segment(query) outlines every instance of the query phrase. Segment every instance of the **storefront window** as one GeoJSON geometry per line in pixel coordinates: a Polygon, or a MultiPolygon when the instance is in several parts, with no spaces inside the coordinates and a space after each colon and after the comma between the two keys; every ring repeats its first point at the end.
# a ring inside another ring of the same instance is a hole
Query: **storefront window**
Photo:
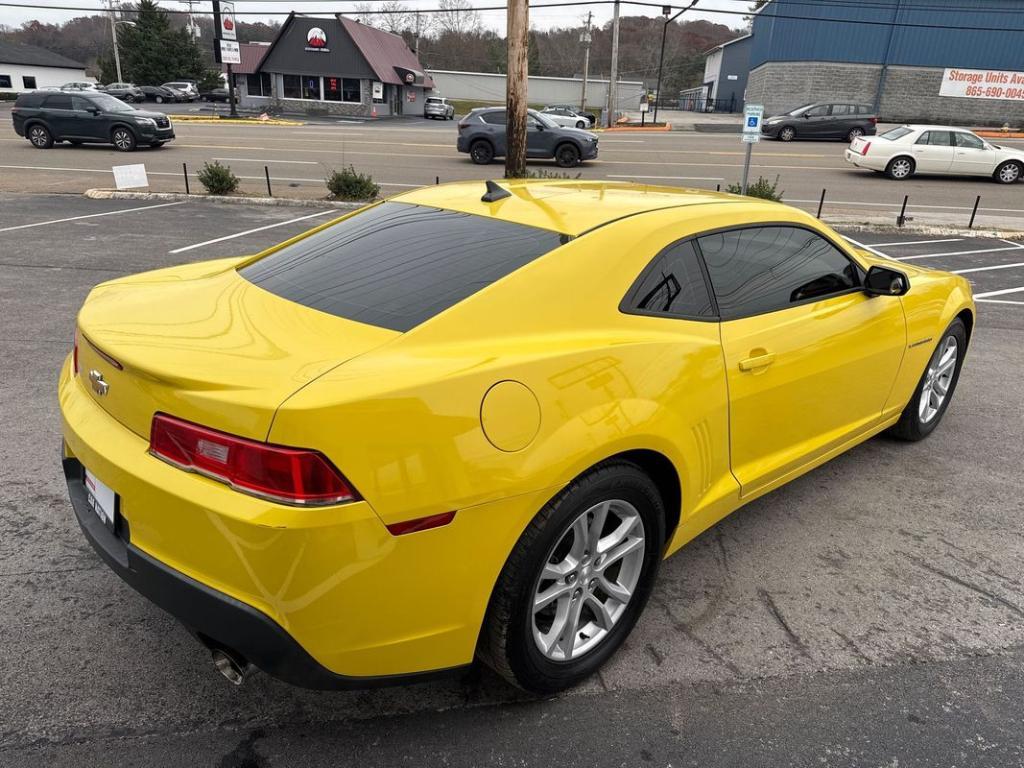
{"type": "Polygon", "coordinates": [[[297,75],[286,75],[282,75],[283,81],[283,98],[298,99],[302,98],[302,81],[302,77],[297,75]]]}
{"type": "Polygon", "coordinates": [[[324,100],[329,101],[342,101],[341,84],[341,77],[324,77],[324,100]]]}
{"type": "Polygon", "coordinates": [[[360,80],[351,78],[343,78],[342,83],[342,100],[346,102],[361,102],[361,93],[360,80]]]}
{"type": "Polygon", "coordinates": [[[302,94],[301,98],[309,100],[321,100],[320,85],[320,76],[304,75],[302,78],[302,94]]]}
{"type": "Polygon", "coordinates": [[[248,95],[254,96],[271,97],[271,78],[269,73],[255,73],[246,75],[247,91],[248,95]]]}

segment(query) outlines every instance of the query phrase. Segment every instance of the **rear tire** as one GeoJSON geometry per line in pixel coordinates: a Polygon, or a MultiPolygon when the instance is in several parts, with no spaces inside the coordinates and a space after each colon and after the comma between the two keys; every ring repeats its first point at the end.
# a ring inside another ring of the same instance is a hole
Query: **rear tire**
{"type": "Polygon", "coordinates": [[[847,133],[846,140],[848,143],[852,143],[856,139],[864,136],[864,129],[854,127],[847,133]]]}
{"type": "Polygon", "coordinates": [[[572,168],[578,166],[581,161],[581,155],[580,151],[574,144],[564,143],[556,148],[554,156],[557,166],[564,168],[572,168]]]}
{"type": "Polygon", "coordinates": [[[157,95],[154,100],[158,104],[163,102],[163,97],[159,95],[157,95]]]}
{"type": "Polygon", "coordinates": [[[484,165],[491,163],[494,157],[494,151],[489,142],[482,140],[478,140],[471,145],[469,153],[472,160],[475,164],[484,165]]]}
{"type": "Polygon", "coordinates": [[[136,139],[134,134],[130,129],[123,127],[116,127],[111,134],[111,141],[117,151],[126,152],[130,152],[135,150],[136,146],[136,139]]]}
{"type": "Polygon", "coordinates": [[[593,674],[613,655],[631,631],[650,594],[660,564],[665,533],[663,503],[655,483],[637,465],[620,459],[600,464],[576,480],[544,506],[523,532],[506,562],[491,597],[477,654],[509,682],[535,694],[549,694],[574,686],[593,674]],[[535,603],[542,594],[554,595],[543,607],[535,610],[535,603]]]}
{"type": "Polygon", "coordinates": [[[915,163],[911,158],[902,156],[891,159],[885,168],[885,173],[890,179],[899,180],[904,180],[913,175],[915,168],[915,163]]]}
{"type": "Polygon", "coordinates": [[[961,319],[957,318],[948,327],[942,335],[912,396],[897,422],[889,431],[893,436],[906,441],[919,441],[928,436],[940,422],[949,405],[957,385],[967,346],[966,327],[961,319]]]}
{"type": "Polygon", "coordinates": [[[1000,165],[996,170],[993,177],[998,183],[1005,184],[1012,184],[1017,182],[1021,179],[1023,170],[1021,163],[1014,161],[1007,161],[1000,165]]]}
{"type": "Polygon", "coordinates": [[[44,126],[40,124],[35,124],[30,126],[27,132],[27,136],[31,144],[38,149],[48,149],[52,147],[54,142],[53,137],[49,130],[44,126]]]}

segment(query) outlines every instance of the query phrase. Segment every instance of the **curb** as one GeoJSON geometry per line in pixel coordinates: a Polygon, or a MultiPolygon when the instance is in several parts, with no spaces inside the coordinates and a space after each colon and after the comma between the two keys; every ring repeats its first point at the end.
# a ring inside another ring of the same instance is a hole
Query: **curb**
{"type": "Polygon", "coordinates": [[[621,126],[598,129],[603,132],[668,132],[673,130],[671,124],[666,124],[658,127],[636,126],[621,126]]]}
{"type": "Polygon", "coordinates": [[[1012,132],[1014,131],[1006,132],[999,130],[989,130],[981,129],[973,131],[976,135],[987,138],[1021,139],[1024,138],[1024,132],[1012,132]]]}
{"type": "Polygon", "coordinates": [[[999,239],[1018,240],[1024,239],[1024,230],[1008,229],[998,229],[979,227],[968,229],[941,225],[909,224],[899,227],[889,221],[873,221],[859,217],[846,220],[842,215],[830,216],[826,214],[820,219],[831,227],[856,232],[866,232],[892,234],[936,235],[949,235],[970,238],[982,237],[999,239]]]}
{"type": "Polygon", "coordinates": [[[260,120],[256,118],[222,118],[211,115],[180,115],[168,114],[169,119],[173,122],[182,122],[216,124],[245,125],[299,126],[306,125],[303,122],[277,119],[260,120]]]}
{"type": "Polygon", "coordinates": [[[335,208],[341,210],[354,210],[362,207],[373,201],[359,202],[281,198],[231,196],[219,196],[200,194],[194,194],[151,192],[135,192],[95,188],[84,191],[83,196],[90,199],[123,199],[136,200],[207,202],[218,204],[248,205],[270,207],[335,208]]]}

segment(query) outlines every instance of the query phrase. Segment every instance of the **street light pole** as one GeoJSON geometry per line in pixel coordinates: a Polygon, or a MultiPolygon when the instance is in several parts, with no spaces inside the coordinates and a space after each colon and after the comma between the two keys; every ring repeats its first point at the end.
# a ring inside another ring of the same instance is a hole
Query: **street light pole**
{"type": "Polygon", "coordinates": [[[113,0],[110,0],[109,4],[110,8],[110,25],[117,82],[122,82],[122,75],[119,57],[118,43],[116,31],[116,25],[113,0]]]}
{"type": "Polygon", "coordinates": [[[615,123],[615,112],[617,104],[617,91],[616,82],[618,78],[618,59],[620,16],[620,0],[615,0],[614,4],[612,30],[611,65],[610,77],[608,87],[607,121],[604,127],[609,128],[615,123]]]}
{"type": "MultiPolygon", "coordinates": [[[[666,19],[663,24],[663,32],[659,60],[658,74],[653,121],[657,123],[658,108],[658,104],[661,97],[661,89],[666,38],[668,25],[688,10],[692,9],[699,0],[691,0],[690,4],[671,17],[666,19]]],[[[672,6],[663,6],[663,13],[667,18],[672,11],[672,6]]]]}
{"type": "Polygon", "coordinates": [[[583,113],[586,109],[587,87],[591,41],[591,28],[592,12],[588,12],[585,29],[580,38],[585,47],[584,55],[583,74],[580,107],[583,113]]]}

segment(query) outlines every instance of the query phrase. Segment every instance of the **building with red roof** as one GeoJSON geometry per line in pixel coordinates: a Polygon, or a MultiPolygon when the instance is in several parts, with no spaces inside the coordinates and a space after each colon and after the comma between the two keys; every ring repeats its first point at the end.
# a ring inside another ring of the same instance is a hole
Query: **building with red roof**
{"type": "Polygon", "coordinates": [[[242,64],[234,66],[241,106],[256,109],[272,105],[287,111],[346,116],[421,114],[426,93],[435,87],[415,54],[401,36],[377,29],[340,15],[330,18],[304,16],[291,13],[274,41],[268,45],[242,44],[242,64]]]}

